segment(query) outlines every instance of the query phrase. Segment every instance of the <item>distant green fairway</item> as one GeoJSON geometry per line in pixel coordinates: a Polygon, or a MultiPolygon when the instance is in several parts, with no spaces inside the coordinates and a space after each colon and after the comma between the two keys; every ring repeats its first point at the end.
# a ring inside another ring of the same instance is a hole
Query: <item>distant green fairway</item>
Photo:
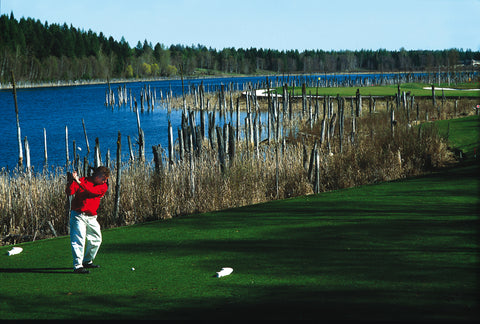
{"type": "MultiPolygon", "coordinates": [[[[386,86],[347,87],[307,87],[305,92],[309,95],[315,95],[326,96],[326,95],[333,96],[355,96],[358,88],[362,96],[395,96],[398,91],[397,85],[388,85],[386,86]]],[[[436,86],[435,96],[440,97],[442,96],[442,92],[441,87],[447,88],[456,90],[444,90],[443,92],[445,96],[465,97],[480,97],[480,91],[473,89],[463,89],[462,86],[456,88],[456,86],[442,86],[440,87],[436,86]]],[[[410,92],[413,95],[419,97],[431,97],[432,95],[431,84],[409,83],[405,83],[400,85],[400,91],[410,92]]],[[[295,87],[295,95],[298,96],[302,95],[302,87],[295,87]]],[[[278,94],[282,94],[284,90],[280,87],[276,89],[278,94]]],[[[289,91],[291,91],[292,87],[289,87],[289,91]]],[[[480,85],[477,84],[477,90],[480,85]]]]}
{"type": "MultiPolygon", "coordinates": [[[[426,176],[290,199],[114,229],[104,231],[104,242],[95,262],[102,266],[87,275],[72,274],[69,239],[65,237],[21,244],[24,250],[20,255],[6,256],[11,246],[0,247],[0,319],[284,319],[435,320],[473,320],[479,317],[478,293],[479,163],[471,155],[465,164],[426,176]],[[235,271],[227,277],[217,278],[213,275],[223,267],[232,267],[235,271]]],[[[454,145],[479,147],[478,116],[450,122],[450,135],[467,126],[477,130],[476,136],[464,141],[460,138],[453,139],[454,145]]]]}
{"type": "Polygon", "coordinates": [[[479,116],[469,116],[471,117],[448,120],[441,120],[436,122],[439,128],[440,132],[444,137],[448,137],[451,146],[461,149],[469,158],[472,158],[476,147],[476,154],[478,155],[480,147],[479,143],[480,139],[480,120],[479,116]]]}

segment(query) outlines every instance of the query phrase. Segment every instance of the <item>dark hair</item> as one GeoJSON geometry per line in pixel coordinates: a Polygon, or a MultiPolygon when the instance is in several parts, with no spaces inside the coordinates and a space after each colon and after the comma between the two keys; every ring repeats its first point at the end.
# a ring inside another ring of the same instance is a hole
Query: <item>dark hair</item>
{"type": "Polygon", "coordinates": [[[100,166],[95,169],[94,170],[93,176],[98,176],[96,175],[102,174],[106,177],[108,178],[110,175],[110,169],[104,166],[100,166]]]}

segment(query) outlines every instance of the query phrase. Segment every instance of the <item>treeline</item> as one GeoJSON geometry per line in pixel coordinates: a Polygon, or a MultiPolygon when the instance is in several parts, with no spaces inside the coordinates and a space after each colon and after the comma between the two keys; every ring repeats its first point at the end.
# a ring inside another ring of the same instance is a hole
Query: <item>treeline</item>
{"type": "Polygon", "coordinates": [[[36,82],[63,80],[81,80],[119,78],[169,77],[181,74],[190,75],[226,73],[230,74],[283,73],[319,73],[373,71],[385,72],[404,71],[435,71],[439,69],[451,71],[458,69],[458,65],[468,64],[473,60],[480,60],[480,52],[460,49],[437,50],[433,51],[421,50],[409,51],[402,49],[398,51],[376,50],[338,51],[306,50],[302,52],[295,50],[283,51],[253,48],[245,49],[226,48],[219,50],[200,45],[173,45],[169,47],[159,43],[154,46],[146,40],[132,48],[123,38],[119,41],[105,35],[101,31],[98,35],[90,30],[86,31],[67,25],[51,24],[30,18],[22,18],[18,20],[12,14],[0,16],[0,83],[10,82],[10,71],[13,71],[17,80],[36,82]]]}

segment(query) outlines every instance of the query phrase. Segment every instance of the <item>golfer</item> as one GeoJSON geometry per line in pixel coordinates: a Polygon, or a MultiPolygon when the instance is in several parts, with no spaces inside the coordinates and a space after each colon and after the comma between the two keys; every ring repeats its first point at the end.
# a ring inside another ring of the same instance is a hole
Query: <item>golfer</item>
{"type": "Polygon", "coordinates": [[[101,166],[95,169],[92,176],[79,178],[77,172],[67,175],[67,184],[66,191],[67,195],[75,195],[71,203],[70,226],[70,236],[73,259],[74,273],[86,274],[90,272],[87,268],[99,268],[99,266],[93,263],[102,241],[101,229],[97,219],[97,211],[101,199],[108,190],[108,179],[111,171],[106,167],[101,166]]]}

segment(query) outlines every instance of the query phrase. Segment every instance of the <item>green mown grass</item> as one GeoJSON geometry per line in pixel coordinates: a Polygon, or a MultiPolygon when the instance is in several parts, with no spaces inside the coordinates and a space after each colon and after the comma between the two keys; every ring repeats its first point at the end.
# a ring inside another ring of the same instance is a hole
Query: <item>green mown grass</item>
{"type": "MultiPolygon", "coordinates": [[[[466,164],[425,176],[238,208],[107,230],[103,232],[105,240],[95,262],[103,267],[91,270],[89,275],[72,274],[69,239],[65,237],[21,244],[24,250],[20,255],[6,256],[9,246],[0,247],[0,319],[350,319],[373,320],[472,320],[478,318],[478,255],[479,160],[468,160],[466,164]],[[213,275],[223,267],[232,267],[235,271],[229,276],[217,279],[213,275]]],[[[450,136],[465,125],[478,124],[477,119],[450,121],[450,136]]],[[[470,142],[478,143],[478,137],[470,142]]]]}
{"type": "Polygon", "coordinates": [[[463,118],[447,120],[441,120],[436,122],[440,130],[440,134],[446,138],[452,147],[461,149],[469,160],[474,158],[474,154],[478,156],[480,147],[479,143],[480,139],[480,116],[471,116],[463,118]]]}
{"type": "MultiPolygon", "coordinates": [[[[398,85],[387,85],[385,86],[351,87],[307,87],[305,93],[315,95],[317,94],[323,96],[327,95],[332,96],[355,96],[358,88],[361,95],[364,96],[395,96],[398,91],[398,85]]],[[[400,91],[410,92],[413,95],[419,97],[432,97],[431,84],[411,83],[400,84],[400,91]],[[424,89],[424,87],[429,87],[429,89],[424,89]]],[[[464,97],[480,97],[480,91],[472,91],[467,89],[463,90],[466,85],[461,85],[462,90],[444,90],[445,96],[464,97]]],[[[295,87],[295,96],[302,96],[302,87],[295,87]]],[[[437,90],[435,92],[436,97],[442,97],[442,90],[438,90],[439,86],[435,85],[437,90]]],[[[276,89],[278,94],[282,94],[284,88],[280,87],[276,89]]],[[[457,89],[455,85],[451,86],[445,85],[440,87],[457,89]]],[[[288,90],[289,91],[293,90],[290,86],[288,90]]]]}

